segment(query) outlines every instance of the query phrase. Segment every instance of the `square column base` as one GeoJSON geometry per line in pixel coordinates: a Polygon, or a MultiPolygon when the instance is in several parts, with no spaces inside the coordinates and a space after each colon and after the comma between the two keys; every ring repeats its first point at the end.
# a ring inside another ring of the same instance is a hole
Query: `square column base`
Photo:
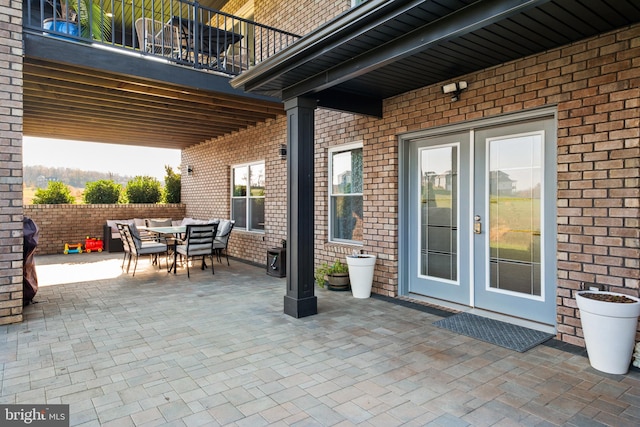
{"type": "Polygon", "coordinates": [[[300,318],[309,316],[317,314],[317,297],[315,296],[310,297],[301,299],[297,299],[286,295],[284,297],[284,313],[291,316],[295,318],[300,318]]]}

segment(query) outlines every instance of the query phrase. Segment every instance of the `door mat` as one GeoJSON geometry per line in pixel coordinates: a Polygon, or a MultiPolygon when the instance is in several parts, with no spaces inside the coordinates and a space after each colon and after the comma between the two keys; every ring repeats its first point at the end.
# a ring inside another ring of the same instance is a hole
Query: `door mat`
{"type": "Polygon", "coordinates": [[[515,325],[500,321],[463,312],[434,322],[433,325],[464,335],[519,352],[524,352],[554,337],[554,335],[547,333],[515,325]]]}

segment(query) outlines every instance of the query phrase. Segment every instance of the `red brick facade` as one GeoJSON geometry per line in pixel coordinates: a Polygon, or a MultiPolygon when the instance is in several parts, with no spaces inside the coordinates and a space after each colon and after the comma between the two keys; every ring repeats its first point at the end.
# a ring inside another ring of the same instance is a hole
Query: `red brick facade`
{"type": "Polygon", "coordinates": [[[265,234],[248,232],[235,229],[229,241],[229,254],[238,257],[262,264],[266,263],[266,250],[272,247],[280,246],[280,241],[286,238],[286,161],[279,157],[279,146],[286,143],[286,118],[283,116],[221,139],[207,142],[183,151],[181,163],[193,166],[194,171],[191,176],[184,176],[182,180],[182,201],[187,207],[186,216],[202,218],[217,217],[230,217],[231,177],[231,168],[236,165],[264,161],[266,174],[265,217],[265,234]]]}
{"type": "Polygon", "coordinates": [[[22,189],[22,113],[23,109],[22,96],[22,2],[0,0],[0,6],[3,11],[0,15],[0,325],[17,322],[22,320],[22,189]]]}
{"type": "MultiPolygon", "coordinates": [[[[385,101],[383,118],[379,119],[323,110],[316,110],[315,207],[315,262],[330,261],[358,249],[379,255],[373,285],[377,293],[393,296],[398,295],[398,216],[399,134],[551,106],[557,110],[557,235],[557,335],[563,342],[584,345],[574,295],[582,281],[607,284],[614,290],[638,296],[640,284],[640,122],[640,24],[464,76],[454,76],[470,84],[457,103],[441,95],[441,84],[432,85],[385,101]],[[329,147],[354,142],[363,142],[364,216],[363,247],[328,243],[328,180],[327,163],[329,147]]],[[[183,164],[193,166],[193,174],[182,178],[182,193],[186,217],[230,217],[231,167],[264,160],[266,172],[265,233],[233,232],[229,254],[264,265],[267,248],[278,246],[286,234],[286,161],[279,158],[278,147],[286,142],[286,118],[282,116],[242,131],[183,150],[183,164]]],[[[19,243],[5,243],[4,237],[20,239],[20,208],[12,201],[22,197],[19,189],[5,183],[20,175],[19,153],[21,105],[12,110],[0,109],[3,119],[0,190],[3,194],[0,252],[0,323],[19,319],[11,316],[13,293],[19,280],[19,243]]],[[[349,0],[288,2],[255,1],[255,20],[303,35],[350,7],[349,0]]],[[[19,44],[11,50],[2,43],[3,55],[10,55],[10,69],[0,69],[0,78],[14,79],[10,90],[0,89],[0,94],[18,100],[20,91],[19,76],[9,77],[20,65],[19,44]]],[[[227,6],[230,13],[244,2],[233,1],[227,6]]],[[[7,41],[20,40],[13,34],[7,41]]]]}
{"type": "MultiPolygon", "coordinates": [[[[377,119],[323,110],[316,110],[316,149],[315,192],[316,262],[331,261],[358,248],[378,255],[374,285],[374,292],[392,296],[398,295],[398,134],[554,105],[558,115],[557,201],[558,251],[557,335],[560,340],[583,346],[582,336],[574,295],[582,282],[598,282],[612,286],[612,290],[638,295],[639,281],[639,163],[640,155],[638,125],[640,89],[640,26],[635,26],[458,78],[470,82],[460,101],[454,103],[442,96],[439,84],[401,95],[385,102],[383,119],[377,119]],[[364,243],[362,247],[328,243],[327,153],[330,146],[362,141],[364,145],[364,243]]],[[[232,250],[234,255],[261,262],[268,247],[276,245],[285,234],[285,163],[277,158],[278,145],[284,142],[286,126],[284,119],[280,119],[184,151],[185,162],[206,170],[198,186],[185,182],[184,193],[188,212],[219,215],[229,211],[230,166],[265,159],[267,171],[266,230],[263,244],[260,235],[239,232],[232,250]],[[210,179],[225,190],[215,194],[198,194],[210,179]]]]}

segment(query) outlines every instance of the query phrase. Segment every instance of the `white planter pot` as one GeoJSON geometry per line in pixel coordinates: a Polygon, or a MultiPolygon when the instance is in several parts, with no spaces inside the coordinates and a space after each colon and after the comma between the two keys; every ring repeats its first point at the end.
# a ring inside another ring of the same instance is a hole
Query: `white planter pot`
{"type": "MultiPolygon", "coordinates": [[[[600,371],[612,374],[626,374],[629,368],[635,344],[636,331],[640,314],[640,299],[625,295],[637,302],[631,303],[620,303],[599,301],[583,297],[581,294],[594,291],[584,291],[576,293],[576,301],[579,309],[585,342],[591,366],[600,371]]],[[[610,292],[599,292],[604,294],[623,295],[610,292]]]]}
{"type": "Polygon", "coordinates": [[[376,257],[375,255],[362,254],[355,256],[347,256],[346,259],[349,269],[349,275],[352,293],[354,298],[370,298],[371,293],[376,257]]]}

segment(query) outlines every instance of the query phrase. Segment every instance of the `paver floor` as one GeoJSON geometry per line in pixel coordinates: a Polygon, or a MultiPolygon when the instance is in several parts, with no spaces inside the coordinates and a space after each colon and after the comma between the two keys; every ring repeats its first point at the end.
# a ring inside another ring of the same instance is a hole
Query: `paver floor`
{"type": "Polygon", "coordinates": [[[586,357],[545,344],[521,354],[435,327],[436,315],[376,298],[354,300],[349,293],[317,290],[319,314],[298,320],[282,313],[286,279],[267,276],[264,269],[232,260],[230,265],[215,263],[215,275],[193,267],[190,280],[181,268],[175,277],[141,259],[135,277],[121,273],[119,255],[93,254],[36,257],[40,285],[35,304],[26,307],[22,324],[0,326],[0,403],[69,404],[72,426],[215,426],[219,425],[370,426],[551,426],[640,426],[640,373],[635,370],[624,376],[606,375],[591,368],[586,357]]]}

